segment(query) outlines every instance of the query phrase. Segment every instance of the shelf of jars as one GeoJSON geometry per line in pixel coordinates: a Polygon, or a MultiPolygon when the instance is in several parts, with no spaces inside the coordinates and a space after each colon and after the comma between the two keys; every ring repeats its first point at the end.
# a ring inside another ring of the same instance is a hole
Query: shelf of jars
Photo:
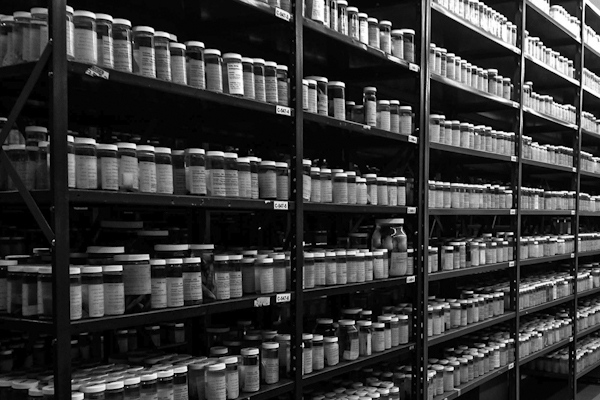
{"type": "Polygon", "coordinates": [[[474,215],[481,216],[488,215],[492,216],[499,215],[516,215],[516,209],[468,209],[446,208],[429,208],[429,216],[457,215],[474,215]]]}
{"type": "Polygon", "coordinates": [[[579,88],[579,81],[550,67],[546,64],[533,57],[528,54],[525,55],[526,65],[526,70],[529,75],[536,77],[537,80],[542,82],[549,87],[555,88],[564,87],[570,87],[574,89],[579,88]]]}
{"type": "Polygon", "coordinates": [[[596,325],[595,325],[577,332],[577,334],[578,340],[579,340],[585,336],[589,335],[600,330],[600,324],[596,325]]]}
{"type": "Polygon", "coordinates": [[[514,363],[510,364],[495,370],[494,371],[479,377],[467,383],[462,384],[454,388],[454,390],[450,392],[445,392],[444,394],[433,397],[433,400],[452,400],[457,398],[463,395],[504,374],[514,367],[514,363]]]}
{"type": "Polygon", "coordinates": [[[590,217],[600,217],[600,211],[580,211],[579,214],[579,216],[590,217]]]}
{"type": "Polygon", "coordinates": [[[596,173],[588,171],[581,170],[581,172],[580,172],[582,176],[593,178],[597,178],[600,179],[600,173],[596,173]]]}
{"type": "Polygon", "coordinates": [[[570,295],[561,298],[543,303],[533,307],[529,307],[521,310],[518,312],[520,317],[524,316],[550,308],[554,306],[566,303],[574,300],[574,295],[570,295]]]}
{"type": "Polygon", "coordinates": [[[233,3],[237,3],[260,10],[260,11],[273,16],[281,19],[288,22],[293,22],[293,17],[291,13],[292,9],[285,9],[278,7],[269,5],[268,3],[254,0],[234,0],[233,3]]]}
{"type": "MultiPolygon", "coordinates": [[[[354,360],[342,361],[337,365],[329,367],[326,367],[322,370],[317,371],[304,375],[302,379],[302,385],[307,386],[333,378],[366,367],[376,365],[382,362],[394,359],[398,360],[400,358],[407,355],[414,350],[414,343],[408,343],[369,356],[359,357],[354,360]]],[[[340,359],[342,358],[340,352],[340,359]]]]}
{"type": "Polygon", "coordinates": [[[515,267],[515,261],[509,261],[511,262],[498,263],[486,265],[458,269],[447,271],[442,271],[434,273],[429,273],[428,278],[429,282],[444,280],[458,277],[483,273],[495,271],[503,270],[515,267]]]}
{"type": "Polygon", "coordinates": [[[596,250],[592,251],[584,251],[578,252],[578,257],[584,257],[595,256],[600,255],[600,250],[596,250]]]}
{"type": "Polygon", "coordinates": [[[504,41],[498,37],[475,25],[458,15],[450,11],[437,2],[432,2],[431,7],[432,11],[431,16],[433,26],[444,32],[453,33],[452,37],[456,37],[457,42],[461,42],[461,38],[467,40],[480,49],[485,48],[487,52],[500,55],[508,56],[516,54],[520,56],[521,50],[517,47],[504,41]]]}
{"type": "Polygon", "coordinates": [[[575,215],[575,210],[521,210],[521,215],[528,216],[562,216],[575,215]]]}
{"type": "Polygon", "coordinates": [[[565,39],[569,40],[573,44],[577,44],[581,43],[579,36],[564,27],[561,23],[550,16],[548,12],[539,7],[531,1],[527,0],[526,4],[528,8],[528,12],[526,12],[526,29],[530,30],[530,34],[540,35],[544,41],[550,44],[554,42],[564,43],[565,39]]]}
{"type": "Polygon", "coordinates": [[[445,144],[440,143],[430,142],[430,150],[437,150],[456,154],[462,156],[460,157],[467,156],[473,158],[478,158],[482,160],[495,160],[505,162],[517,162],[517,156],[511,156],[490,152],[475,150],[467,148],[445,144]]]}
{"type": "MultiPolygon", "coordinates": [[[[323,115],[307,112],[304,113],[304,121],[310,124],[315,124],[335,130],[337,130],[344,134],[344,140],[352,139],[353,134],[362,137],[374,137],[384,139],[390,142],[401,142],[414,144],[418,144],[418,137],[413,135],[400,134],[374,127],[370,125],[362,124],[347,120],[343,120],[323,115]]],[[[305,136],[310,134],[310,132],[305,132],[305,136]]]]}
{"type": "Polygon", "coordinates": [[[509,311],[500,316],[494,317],[475,323],[470,324],[464,327],[455,329],[451,329],[440,335],[428,337],[427,342],[429,346],[434,346],[480,330],[484,329],[497,324],[513,319],[516,315],[514,311],[509,311]]]}
{"type": "Polygon", "coordinates": [[[569,254],[564,254],[547,257],[528,258],[519,262],[520,266],[524,266],[548,263],[567,260],[575,257],[575,253],[567,253],[569,254]]]}
{"type": "Polygon", "coordinates": [[[578,129],[577,125],[565,122],[559,119],[546,114],[541,113],[527,106],[523,106],[523,110],[525,114],[525,125],[529,127],[544,127],[553,128],[557,130],[564,129],[576,130],[578,129]]]}
{"type": "Polygon", "coordinates": [[[560,165],[548,163],[526,159],[522,160],[523,165],[529,166],[550,171],[557,171],[569,173],[576,173],[577,171],[576,167],[571,167],[560,165]]]}
{"type": "Polygon", "coordinates": [[[550,346],[548,346],[539,351],[538,351],[520,359],[519,361],[519,365],[522,366],[532,361],[545,355],[561,348],[567,345],[573,341],[573,337],[569,337],[550,346]]]}
{"type": "Polygon", "coordinates": [[[384,288],[395,287],[402,285],[414,283],[416,279],[414,275],[408,275],[410,276],[405,276],[374,280],[365,282],[353,283],[349,283],[344,285],[322,286],[303,290],[303,298],[305,301],[317,299],[319,298],[343,294],[348,294],[375,289],[384,288]]]}
{"type": "Polygon", "coordinates": [[[417,211],[417,207],[403,206],[391,206],[369,205],[334,204],[332,203],[320,203],[304,202],[304,208],[305,212],[343,213],[366,214],[378,214],[401,215],[415,215],[417,211]]]}

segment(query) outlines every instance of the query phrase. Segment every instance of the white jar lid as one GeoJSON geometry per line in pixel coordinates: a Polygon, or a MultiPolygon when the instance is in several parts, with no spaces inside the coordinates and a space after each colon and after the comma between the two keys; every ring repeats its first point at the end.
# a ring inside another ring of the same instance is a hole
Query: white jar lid
{"type": "Polygon", "coordinates": [[[118,147],[116,145],[108,144],[98,144],[96,148],[97,148],[97,150],[116,151],[118,150],[118,147]]]}
{"type": "Polygon", "coordinates": [[[130,29],[132,25],[130,20],[119,18],[115,18],[113,22],[113,26],[116,25],[123,25],[129,27],[130,29]]]}
{"type": "Polygon", "coordinates": [[[345,83],[340,81],[331,81],[327,84],[330,86],[340,87],[345,88],[345,83]]]}
{"type": "Polygon", "coordinates": [[[188,41],[184,44],[188,47],[199,47],[203,49],[204,49],[205,46],[203,42],[199,41],[188,41]]]}
{"type": "Polygon", "coordinates": [[[205,55],[212,55],[221,56],[221,51],[217,49],[206,49],[204,52],[205,55]]]}
{"type": "Polygon", "coordinates": [[[156,39],[157,38],[161,38],[165,39],[170,40],[170,33],[162,31],[156,31],[154,35],[156,39]]]}
{"type": "Polygon", "coordinates": [[[142,32],[154,34],[155,32],[154,28],[147,26],[137,26],[133,27],[133,32],[142,32]]]}
{"type": "Polygon", "coordinates": [[[253,58],[253,60],[254,64],[263,65],[265,64],[265,60],[261,58],[253,58]]]}
{"type": "Polygon", "coordinates": [[[266,63],[265,61],[265,66],[268,67],[277,68],[277,63],[272,61],[267,61],[266,63]]]}
{"type": "Polygon", "coordinates": [[[104,265],[106,266],[102,266],[103,273],[104,272],[122,272],[123,270],[123,266],[121,265],[104,265]]]}
{"type": "Polygon", "coordinates": [[[99,20],[110,21],[112,24],[113,22],[113,18],[111,15],[107,14],[100,13],[96,13],[96,19],[99,20]]]}
{"type": "Polygon", "coordinates": [[[80,137],[76,137],[74,141],[77,144],[96,145],[96,140],[91,138],[80,137]]]}
{"type": "Polygon", "coordinates": [[[147,261],[150,260],[150,255],[148,254],[118,254],[114,256],[114,261],[125,262],[147,261]]]}
{"type": "Polygon", "coordinates": [[[277,66],[277,70],[288,71],[288,67],[286,65],[282,65],[278,64],[277,66]]]}
{"type": "Polygon", "coordinates": [[[199,154],[203,155],[205,154],[205,150],[204,149],[196,148],[189,148],[191,149],[187,149],[188,154],[199,154]]]}
{"type": "Polygon", "coordinates": [[[137,145],[137,151],[153,152],[155,151],[155,147],[150,145],[137,145]]]}
{"type": "Polygon", "coordinates": [[[241,61],[242,59],[242,58],[241,54],[235,53],[224,53],[223,56],[224,60],[225,58],[237,60],[241,61]]]}
{"type": "Polygon", "coordinates": [[[170,43],[169,46],[170,49],[177,49],[186,50],[187,46],[185,44],[179,43],[170,43]]]}
{"type": "Polygon", "coordinates": [[[265,160],[260,162],[260,166],[269,166],[274,167],[276,166],[276,162],[274,161],[265,160]]]}
{"type": "Polygon", "coordinates": [[[225,155],[225,153],[221,151],[207,151],[206,154],[207,156],[212,157],[224,157],[225,155]]]}
{"type": "Polygon", "coordinates": [[[373,17],[368,17],[367,20],[370,23],[378,23],[378,19],[373,17]]]}

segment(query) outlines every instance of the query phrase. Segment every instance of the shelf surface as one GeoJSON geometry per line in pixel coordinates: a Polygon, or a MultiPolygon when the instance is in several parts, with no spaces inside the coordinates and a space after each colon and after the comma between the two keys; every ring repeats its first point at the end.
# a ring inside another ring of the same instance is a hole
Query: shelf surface
{"type": "Polygon", "coordinates": [[[540,113],[532,108],[525,106],[523,106],[524,115],[525,119],[524,123],[525,127],[530,127],[543,128],[555,130],[571,130],[573,131],[578,129],[577,125],[565,122],[557,118],[553,117],[549,115],[540,113]]]}
{"type": "Polygon", "coordinates": [[[575,253],[571,253],[567,254],[549,257],[529,258],[524,260],[520,260],[519,264],[522,266],[533,265],[567,260],[575,257],[575,253]]]}
{"type": "Polygon", "coordinates": [[[457,387],[452,391],[434,397],[433,400],[451,400],[455,399],[468,392],[475,389],[491,380],[496,378],[504,374],[511,369],[514,368],[514,362],[512,365],[508,365],[497,369],[494,371],[477,378],[467,383],[462,384],[457,387]]]}
{"type": "Polygon", "coordinates": [[[575,210],[523,210],[522,209],[521,214],[527,216],[564,216],[575,215],[575,210]]]}
{"type": "Polygon", "coordinates": [[[555,173],[556,171],[568,173],[576,173],[576,167],[571,167],[536,161],[528,159],[523,159],[522,162],[525,166],[533,167],[532,169],[540,170],[547,173],[555,173]]]}
{"type": "Polygon", "coordinates": [[[562,304],[573,300],[575,295],[568,296],[544,303],[536,306],[523,309],[518,312],[520,317],[528,315],[562,304]]]}
{"type": "MultiPolygon", "coordinates": [[[[600,288],[595,288],[593,289],[577,293],[578,299],[600,293],[600,288]]],[[[599,326],[600,328],[600,325],[599,326]]]]}
{"type": "Polygon", "coordinates": [[[386,279],[375,280],[362,283],[352,283],[344,285],[340,285],[317,287],[310,289],[303,289],[303,300],[312,300],[320,298],[343,294],[350,294],[362,291],[381,288],[396,287],[400,285],[415,283],[415,276],[404,276],[402,277],[398,277],[386,279]]]}
{"type": "Polygon", "coordinates": [[[476,323],[471,324],[461,328],[450,330],[441,335],[429,337],[427,340],[428,346],[434,346],[448,341],[483,329],[509,320],[515,318],[515,312],[509,311],[500,316],[492,318],[476,323]]]}
{"type": "Polygon", "coordinates": [[[556,90],[562,88],[566,88],[574,90],[578,89],[579,85],[579,81],[566,75],[561,73],[557,70],[552,68],[535,58],[527,54],[525,55],[526,65],[526,71],[525,76],[535,79],[536,89],[548,94],[557,93],[556,90]]]}
{"type": "Polygon", "coordinates": [[[516,162],[517,160],[516,156],[508,156],[495,153],[481,151],[454,146],[445,144],[429,142],[431,143],[429,145],[430,149],[442,151],[456,154],[461,156],[478,159],[483,162],[490,160],[494,160],[506,162],[516,162]]]}
{"type": "Polygon", "coordinates": [[[408,354],[414,349],[414,344],[410,343],[409,344],[400,346],[396,348],[390,349],[379,353],[375,353],[371,356],[365,357],[360,357],[356,360],[352,361],[341,361],[338,365],[331,367],[326,367],[325,369],[308,374],[303,376],[302,380],[303,386],[315,384],[349,372],[369,366],[375,365],[388,360],[394,359],[399,362],[399,358],[408,354]]]}
{"type": "Polygon", "coordinates": [[[308,202],[303,205],[306,212],[344,213],[378,214],[389,214],[416,215],[416,207],[398,206],[361,205],[336,204],[322,203],[312,203],[308,202]]]}
{"type": "Polygon", "coordinates": [[[464,209],[442,208],[444,209],[436,208],[429,208],[429,215],[493,215],[516,215],[516,209],[464,209]]]}
{"type": "Polygon", "coordinates": [[[507,269],[515,267],[515,261],[511,261],[511,262],[492,264],[449,271],[443,271],[429,274],[428,278],[429,282],[437,281],[475,274],[507,269]]]}

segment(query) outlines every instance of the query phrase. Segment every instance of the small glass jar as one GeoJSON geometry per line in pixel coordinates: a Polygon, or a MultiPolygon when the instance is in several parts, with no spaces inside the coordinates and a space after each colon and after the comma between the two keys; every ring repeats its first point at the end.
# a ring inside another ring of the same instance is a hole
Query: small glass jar
{"type": "Polygon", "coordinates": [[[399,108],[400,130],[400,134],[408,135],[412,134],[412,122],[413,117],[412,112],[412,106],[400,106],[399,108]]]}
{"type": "MultiPolygon", "coordinates": [[[[97,189],[98,185],[97,170],[96,142],[94,139],[77,137],[75,140],[75,148],[74,148],[76,168],[76,187],[79,189],[97,189]]],[[[9,156],[14,153],[13,147],[22,145],[9,145],[9,156]]],[[[16,172],[19,172],[18,167],[16,172]]],[[[23,145],[23,151],[25,148],[23,145]]]]}
{"type": "Polygon", "coordinates": [[[257,392],[260,388],[260,372],[259,349],[255,348],[245,348],[241,350],[242,362],[239,369],[240,375],[240,384],[242,392],[248,393],[257,392]]]}
{"type": "Polygon", "coordinates": [[[368,45],[378,49],[380,48],[380,32],[379,23],[377,18],[372,17],[367,18],[368,30],[368,45]]]}
{"type": "Polygon", "coordinates": [[[94,65],[98,62],[97,51],[96,18],[96,14],[88,11],[76,10],[74,13],[74,20],[75,34],[74,39],[75,61],[94,65]]]}
{"type": "Polygon", "coordinates": [[[114,56],[114,66],[115,70],[132,73],[133,72],[132,49],[132,25],[130,21],[125,19],[115,18],[112,25],[112,41],[114,56]]]}
{"type": "Polygon", "coordinates": [[[392,40],[391,35],[392,25],[391,21],[384,20],[379,22],[380,40],[380,49],[387,54],[392,54],[392,40]]]}
{"type": "Polygon", "coordinates": [[[214,363],[216,364],[208,365],[206,372],[206,400],[222,400],[227,398],[226,391],[227,386],[226,371],[226,367],[225,363],[214,363]]]}
{"type": "Polygon", "coordinates": [[[175,83],[184,85],[188,84],[187,70],[186,61],[186,45],[181,43],[169,43],[169,54],[171,62],[171,81],[175,83]]]}
{"type": "Polygon", "coordinates": [[[261,355],[262,361],[262,374],[261,374],[263,383],[270,385],[270,384],[274,384],[279,382],[279,373],[280,369],[279,360],[279,350],[280,344],[276,342],[266,342],[262,344],[262,351],[261,355]]]}
{"type": "Polygon", "coordinates": [[[355,320],[339,320],[340,332],[340,348],[343,360],[349,361],[356,360],[359,355],[359,338],[358,331],[355,326],[355,320]]]}
{"type": "Polygon", "coordinates": [[[153,28],[146,26],[137,26],[133,28],[133,72],[146,77],[156,78],[155,52],[154,43],[154,37],[155,31],[153,28]]]}
{"type": "Polygon", "coordinates": [[[204,55],[206,78],[206,89],[212,91],[220,93],[223,92],[223,60],[221,56],[221,51],[216,49],[204,49],[204,55]]]}
{"type": "Polygon", "coordinates": [[[328,83],[327,89],[328,95],[328,100],[329,116],[337,119],[344,120],[346,119],[346,112],[345,87],[345,83],[338,81],[332,81],[328,83]]]}
{"type": "Polygon", "coordinates": [[[266,102],[265,74],[265,60],[260,58],[252,59],[253,63],[254,83],[254,91],[255,99],[258,101],[266,102]]]}
{"type": "Polygon", "coordinates": [[[171,81],[171,60],[169,52],[170,35],[168,32],[160,31],[156,31],[154,34],[155,65],[156,71],[156,78],[167,81],[171,81]]]}
{"type": "Polygon", "coordinates": [[[364,118],[364,124],[375,127],[377,126],[377,100],[376,96],[377,90],[375,87],[365,87],[363,91],[363,96],[364,118]]]}
{"type": "Polygon", "coordinates": [[[273,161],[265,161],[260,162],[258,178],[259,188],[259,197],[262,199],[266,199],[275,200],[277,197],[277,182],[276,163],[273,161]]]}
{"type": "Polygon", "coordinates": [[[288,67],[284,65],[277,65],[276,69],[277,77],[277,86],[278,104],[284,106],[289,106],[289,92],[288,88],[289,84],[288,79],[288,67]]]}
{"type": "Polygon", "coordinates": [[[266,102],[273,104],[278,104],[279,100],[278,90],[277,69],[277,62],[267,61],[265,64],[265,76],[264,78],[265,82],[265,86],[266,102]]]}

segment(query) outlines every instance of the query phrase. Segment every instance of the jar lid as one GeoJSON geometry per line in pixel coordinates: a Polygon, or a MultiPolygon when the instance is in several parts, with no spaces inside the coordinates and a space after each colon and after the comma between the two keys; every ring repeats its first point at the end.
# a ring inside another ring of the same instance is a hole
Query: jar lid
{"type": "MultiPolygon", "coordinates": [[[[78,10],[74,11],[74,17],[85,17],[93,19],[96,19],[96,14],[92,12],[88,11],[81,10],[78,10]]],[[[16,11],[15,16],[16,17],[18,17],[16,11]]],[[[30,16],[32,15],[30,13],[26,13],[30,16]]]]}
{"type": "Polygon", "coordinates": [[[267,67],[277,68],[277,63],[272,61],[266,61],[265,64],[266,68],[267,67]]]}
{"type": "Polygon", "coordinates": [[[223,56],[224,60],[226,58],[238,60],[242,61],[242,57],[241,54],[235,53],[224,53],[223,56]]]}
{"type": "Polygon", "coordinates": [[[390,105],[390,101],[388,100],[380,100],[379,99],[378,104],[383,105],[390,105]]]}
{"type": "Polygon", "coordinates": [[[205,150],[204,149],[196,148],[189,148],[188,150],[187,148],[187,153],[190,154],[199,154],[203,155],[205,154],[205,150]]]}
{"type": "MultiPolygon", "coordinates": [[[[31,14],[37,14],[48,15],[48,10],[47,8],[39,7],[35,7],[30,9],[31,14]]],[[[96,14],[99,15],[101,14],[96,14]]]]}
{"type": "Polygon", "coordinates": [[[155,32],[154,28],[147,26],[137,26],[133,27],[133,32],[142,32],[154,34],[155,32]]]}
{"type": "Polygon", "coordinates": [[[0,266],[16,266],[18,263],[18,261],[14,260],[0,260],[0,266]]]}
{"type": "Polygon", "coordinates": [[[286,65],[282,65],[278,64],[276,68],[277,70],[288,71],[288,67],[286,65]]]}
{"type": "Polygon", "coordinates": [[[137,145],[137,151],[144,152],[153,152],[155,151],[155,147],[150,145],[137,145]]]}
{"type": "Polygon", "coordinates": [[[174,265],[183,264],[183,259],[179,258],[170,258],[165,260],[166,262],[166,264],[174,265]]]}
{"type": "Polygon", "coordinates": [[[123,266],[121,265],[104,265],[106,266],[102,266],[103,273],[104,272],[122,272],[123,270],[123,266]]]}
{"type": "MultiPolygon", "coordinates": [[[[85,385],[80,387],[79,391],[85,394],[97,393],[104,392],[106,389],[106,385],[103,383],[97,383],[99,384],[95,384],[85,385]]],[[[156,374],[151,374],[154,375],[154,379],[156,379],[156,374]]],[[[144,380],[144,376],[143,375],[142,380],[144,380]]]]}
{"type": "Polygon", "coordinates": [[[241,350],[241,355],[243,356],[247,356],[258,355],[259,353],[259,349],[257,348],[244,348],[242,349],[241,350]]]}
{"type": "Polygon", "coordinates": [[[85,274],[102,273],[103,267],[101,266],[85,266],[81,268],[81,273],[85,274]]]}
{"type": "Polygon", "coordinates": [[[173,369],[168,369],[164,370],[158,371],[157,376],[157,378],[166,378],[171,377],[175,374],[174,373],[173,369]]]}
{"type": "Polygon", "coordinates": [[[313,338],[313,334],[307,333],[303,333],[302,336],[302,340],[312,340],[313,338]]]}
{"type": "Polygon", "coordinates": [[[287,168],[289,167],[287,163],[285,162],[276,162],[276,168],[287,168]]]}
{"type": "Polygon", "coordinates": [[[206,49],[204,52],[205,55],[212,55],[221,56],[221,51],[217,49],[206,49]]]}
{"type": "MultiPolygon", "coordinates": [[[[124,387],[124,381],[120,380],[116,381],[110,382],[106,384],[106,390],[114,390],[123,389],[124,387]]],[[[159,374],[160,376],[160,371],[159,374]]]]}
{"type": "Polygon", "coordinates": [[[400,110],[407,111],[411,111],[412,109],[412,107],[410,106],[400,106],[400,110]]]}
{"type": "Polygon", "coordinates": [[[340,81],[331,81],[327,84],[330,86],[339,87],[345,88],[345,83],[340,81]]]}
{"type": "Polygon", "coordinates": [[[237,153],[227,152],[224,153],[224,158],[230,158],[237,159],[238,156],[237,153]]]}
{"type": "Polygon", "coordinates": [[[191,257],[187,258],[184,258],[183,261],[184,264],[197,264],[202,261],[200,258],[201,257],[191,257]]]}
{"type": "Polygon", "coordinates": [[[381,25],[390,26],[390,27],[392,26],[392,22],[387,20],[383,20],[378,23],[381,25]]]}
{"type": "Polygon", "coordinates": [[[415,34],[415,30],[411,29],[401,29],[401,31],[405,34],[410,34],[414,35],[415,34]]]}
{"type": "Polygon", "coordinates": [[[373,323],[372,324],[373,328],[384,328],[385,326],[386,325],[382,322],[375,322],[373,323]]]}
{"type": "Polygon", "coordinates": [[[131,28],[132,25],[130,21],[126,19],[119,18],[115,18],[113,22],[114,25],[124,25],[130,28],[131,28]]]}
{"type": "Polygon", "coordinates": [[[254,63],[254,64],[263,65],[265,64],[265,60],[261,58],[254,58],[252,59],[254,63]]]}
{"type": "Polygon", "coordinates": [[[150,265],[153,266],[161,266],[166,265],[166,260],[162,259],[151,259],[150,261],[150,265]]]}
{"type": "Polygon", "coordinates": [[[278,349],[280,345],[276,342],[266,342],[262,343],[262,348],[266,350],[271,350],[278,349]]]}
{"type": "Polygon", "coordinates": [[[372,322],[370,321],[364,320],[360,320],[355,323],[360,327],[367,327],[372,325],[372,322]]]}
{"type": "Polygon", "coordinates": [[[274,161],[265,160],[260,162],[260,166],[267,166],[274,167],[276,166],[276,162],[274,161]]]}
{"type": "Polygon", "coordinates": [[[177,49],[184,50],[188,47],[184,44],[182,43],[178,43],[174,42],[176,43],[169,43],[169,49],[177,49]]]}
{"type": "Polygon", "coordinates": [[[228,261],[229,259],[229,255],[225,255],[219,254],[214,256],[214,261],[228,261]]]}
{"type": "Polygon", "coordinates": [[[137,149],[137,145],[135,143],[131,143],[121,142],[116,144],[118,149],[130,149],[135,150],[137,149]]]}
{"type": "MultiPolygon", "coordinates": [[[[74,140],[75,144],[95,145],[96,145],[96,140],[91,138],[79,137],[75,137],[74,140]]],[[[14,145],[9,145],[12,146],[14,145]]]]}
{"type": "Polygon", "coordinates": [[[154,33],[155,38],[161,38],[165,39],[170,40],[170,35],[168,32],[160,31],[155,31],[155,35],[154,33]]]}
{"type": "Polygon", "coordinates": [[[45,127],[39,126],[27,126],[25,129],[25,133],[32,132],[47,133],[48,131],[49,130],[45,127]]]}
{"type": "Polygon", "coordinates": [[[188,41],[184,43],[188,48],[191,47],[199,47],[203,49],[204,49],[205,46],[203,42],[199,41],[188,41]]]}
{"type": "Polygon", "coordinates": [[[363,91],[366,92],[377,92],[377,88],[375,87],[364,87],[363,91]]]}
{"type": "Polygon", "coordinates": [[[115,153],[118,149],[119,148],[115,145],[109,144],[98,144],[96,148],[98,150],[115,151],[115,153]]]}
{"type": "Polygon", "coordinates": [[[368,17],[367,20],[370,23],[378,23],[378,19],[373,17],[368,17]]]}
{"type": "Polygon", "coordinates": [[[163,252],[180,251],[185,251],[189,250],[189,245],[187,244],[158,244],[154,246],[154,250],[157,251],[163,252]]]}
{"type": "Polygon", "coordinates": [[[141,380],[139,376],[131,376],[127,378],[126,378],[124,382],[125,386],[135,385],[140,383],[140,379],[141,380]]]}
{"type": "Polygon", "coordinates": [[[13,380],[11,384],[12,389],[21,390],[25,390],[36,386],[40,383],[39,382],[38,380],[30,379],[21,379],[17,380],[13,380]]]}
{"type": "Polygon", "coordinates": [[[355,321],[354,320],[342,319],[344,320],[339,320],[338,323],[341,326],[351,326],[355,325],[355,321]]]}
{"type": "Polygon", "coordinates": [[[148,254],[119,254],[114,256],[114,260],[116,261],[127,262],[146,261],[150,260],[150,255],[148,254]]]}

